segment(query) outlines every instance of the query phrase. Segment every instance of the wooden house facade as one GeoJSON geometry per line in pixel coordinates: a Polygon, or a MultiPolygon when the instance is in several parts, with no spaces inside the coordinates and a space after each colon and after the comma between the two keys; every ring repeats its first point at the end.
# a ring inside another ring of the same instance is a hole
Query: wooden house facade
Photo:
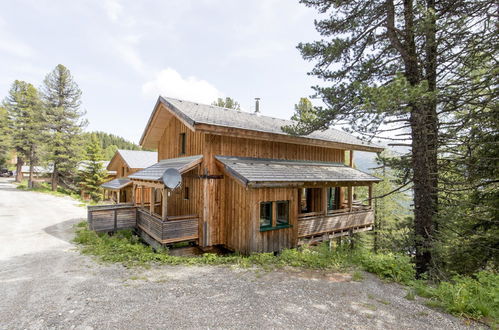
{"type": "MultiPolygon", "coordinates": [[[[157,163],[127,176],[132,182],[132,195],[150,193],[151,204],[135,203],[131,207],[136,208],[135,227],[151,241],[163,244],[191,240],[203,248],[217,245],[246,254],[254,252],[272,252],[294,247],[303,241],[326,239],[372,228],[374,215],[370,199],[363,204],[353,200],[354,187],[365,186],[371,195],[372,185],[380,179],[352,168],[353,150],[380,152],[382,148],[360,140],[344,132],[333,129],[314,132],[306,136],[295,136],[285,133],[281,128],[294,122],[249,113],[170,98],[159,97],[140,142],[143,148],[158,148],[157,163]],[[182,184],[177,189],[166,189],[161,176],[167,168],[176,168],[182,174],[182,184]],[[348,153],[351,164],[344,164],[348,153]]],[[[105,210],[94,210],[106,219],[105,210]]]]}
{"type": "MultiPolygon", "coordinates": [[[[127,176],[148,167],[156,163],[158,158],[157,152],[133,150],[117,150],[113,157],[106,165],[107,172],[115,174],[111,179],[101,185],[104,192],[104,199],[116,203],[132,203],[132,182],[127,176]]],[[[140,203],[140,199],[136,202],[140,203]]],[[[136,195],[141,197],[141,194],[136,195]]]]}

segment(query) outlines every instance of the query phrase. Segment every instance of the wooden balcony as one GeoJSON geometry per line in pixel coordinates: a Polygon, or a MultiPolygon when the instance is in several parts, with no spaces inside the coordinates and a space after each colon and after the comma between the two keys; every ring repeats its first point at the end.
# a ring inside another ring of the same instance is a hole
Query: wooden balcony
{"type": "Polygon", "coordinates": [[[138,209],[137,218],[137,227],[145,232],[161,244],[166,244],[184,241],[197,240],[198,238],[198,230],[199,228],[197,215],[174,216],[168,216],[166,221],[141,209],[138,209]]]}
{"type": "Polygon", "coordinates": [[[99,232],[113,232],[123,229],[140,229],[160,244],[168,244],[177,242],[197,240],[199,224],[197,215],[173,216],[168,216],[165,221],[159,217],[131,204],[115,204],[111,205],[88,206],[88,221],[90,229],[99,232]]]}
{"type": "Polygon", "coordinates": [[[339,233],[345,233],[351,230],[355,232],[361,229],[370,229],[374,223],[374,212],[372,208],[368,206],[361,206],[352,209],[351,211],[337,210],[326,214],[317,212],[313,213],[300,214],[298,217],[298,238],[310,237],[315,236],[339,233]]]}

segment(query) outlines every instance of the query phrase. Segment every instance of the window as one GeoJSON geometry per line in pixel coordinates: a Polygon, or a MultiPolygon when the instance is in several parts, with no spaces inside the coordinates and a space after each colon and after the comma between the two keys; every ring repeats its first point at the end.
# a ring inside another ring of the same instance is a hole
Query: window
{"type": "Polygon", "coordinates": [[[260,228],[267,228],[272,227],[272,202],[264,202],[260,203],[260,228]]]}
{"type": "Polygon", "coordinates": [[[330,211],[339,209],[339,203],[340,187],[328,187],[327,190],[327,210],[330,211]]]}
{"type": "Polygon", "coordinates": [[[189,187],[184,187],[184,200],[189,200],[189,187]]]}
{"type": "Polygon", "coordinates": [[[276,203],[276,224],[277,226],[288,225],[289,223],[289,201],[279,201],[277,202],[276,203]]]}
{"type": "Polygon", "coordinates": [[[276,201],[272,202],[260,202],[260,231],[263,231],[290,227],[289,222],[289,201],[276,201]]]}
{"type": "Polygon", "coordinates": [[[186,133],[180,133],[180,154],[183,155],[186,153],[186,133]]]}

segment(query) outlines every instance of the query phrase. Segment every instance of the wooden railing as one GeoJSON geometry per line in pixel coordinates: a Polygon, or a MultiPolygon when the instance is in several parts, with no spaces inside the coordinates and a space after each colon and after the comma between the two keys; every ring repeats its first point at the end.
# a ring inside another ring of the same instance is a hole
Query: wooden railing
{"type": "Polygon", "coordinates": [[[198,219],[197,215],[192,215],[169,217],[165,221],[138,208],[137,219],[137,226],[146,233],[160,243],[165,244],[198,239],[198,219]]]}
{"type": "Polygon", "coordinates": [[[132,204],[114,204],[110,205],[87,206],[88,216],[89,229],[99,232],[109,232],[124,229],[132,229],[136,227],[136,207],[132,204]]]}
{"type": "Polygon", "coordinates": [[[344,210],[340,210],[326,214],[300,214],[298,217],[298,237],[304,237],[337,232],[346,230],[372,226],[374,222],[374,211],[368,207],[354,209],[350,212],[345,212],[344,210]]]}

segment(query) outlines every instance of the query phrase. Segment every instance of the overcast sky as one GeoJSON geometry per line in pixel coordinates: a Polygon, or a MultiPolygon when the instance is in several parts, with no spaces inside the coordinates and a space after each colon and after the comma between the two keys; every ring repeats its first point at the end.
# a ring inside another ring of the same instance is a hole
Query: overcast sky
{"type": "Polygon", "coordinates": [[[122,136],[134,142],[138,141],[159,94],[199,102],[210,103],[218,97],[230,96],[238,100],[246,111],[254,111],[254,97],[261,97],[262,114],[288,119],[293,114],[293,106],[301,97],[313,94],[310,86],[317,84],[317,79],[306,75],[313,65],[303,60],[295,46],[300,42],[319,39],[312,22],[318,13],[294,0],[178,0],[160,1],[96,0],[24,0],[16,1],[0,0],[0,99],[4,97],[14,79],[25,80],[39,86],[47,73],[60,63],[69,68],[83,92],[83,107],[87,112],[88,130],[100,130],[122,136]]]}

